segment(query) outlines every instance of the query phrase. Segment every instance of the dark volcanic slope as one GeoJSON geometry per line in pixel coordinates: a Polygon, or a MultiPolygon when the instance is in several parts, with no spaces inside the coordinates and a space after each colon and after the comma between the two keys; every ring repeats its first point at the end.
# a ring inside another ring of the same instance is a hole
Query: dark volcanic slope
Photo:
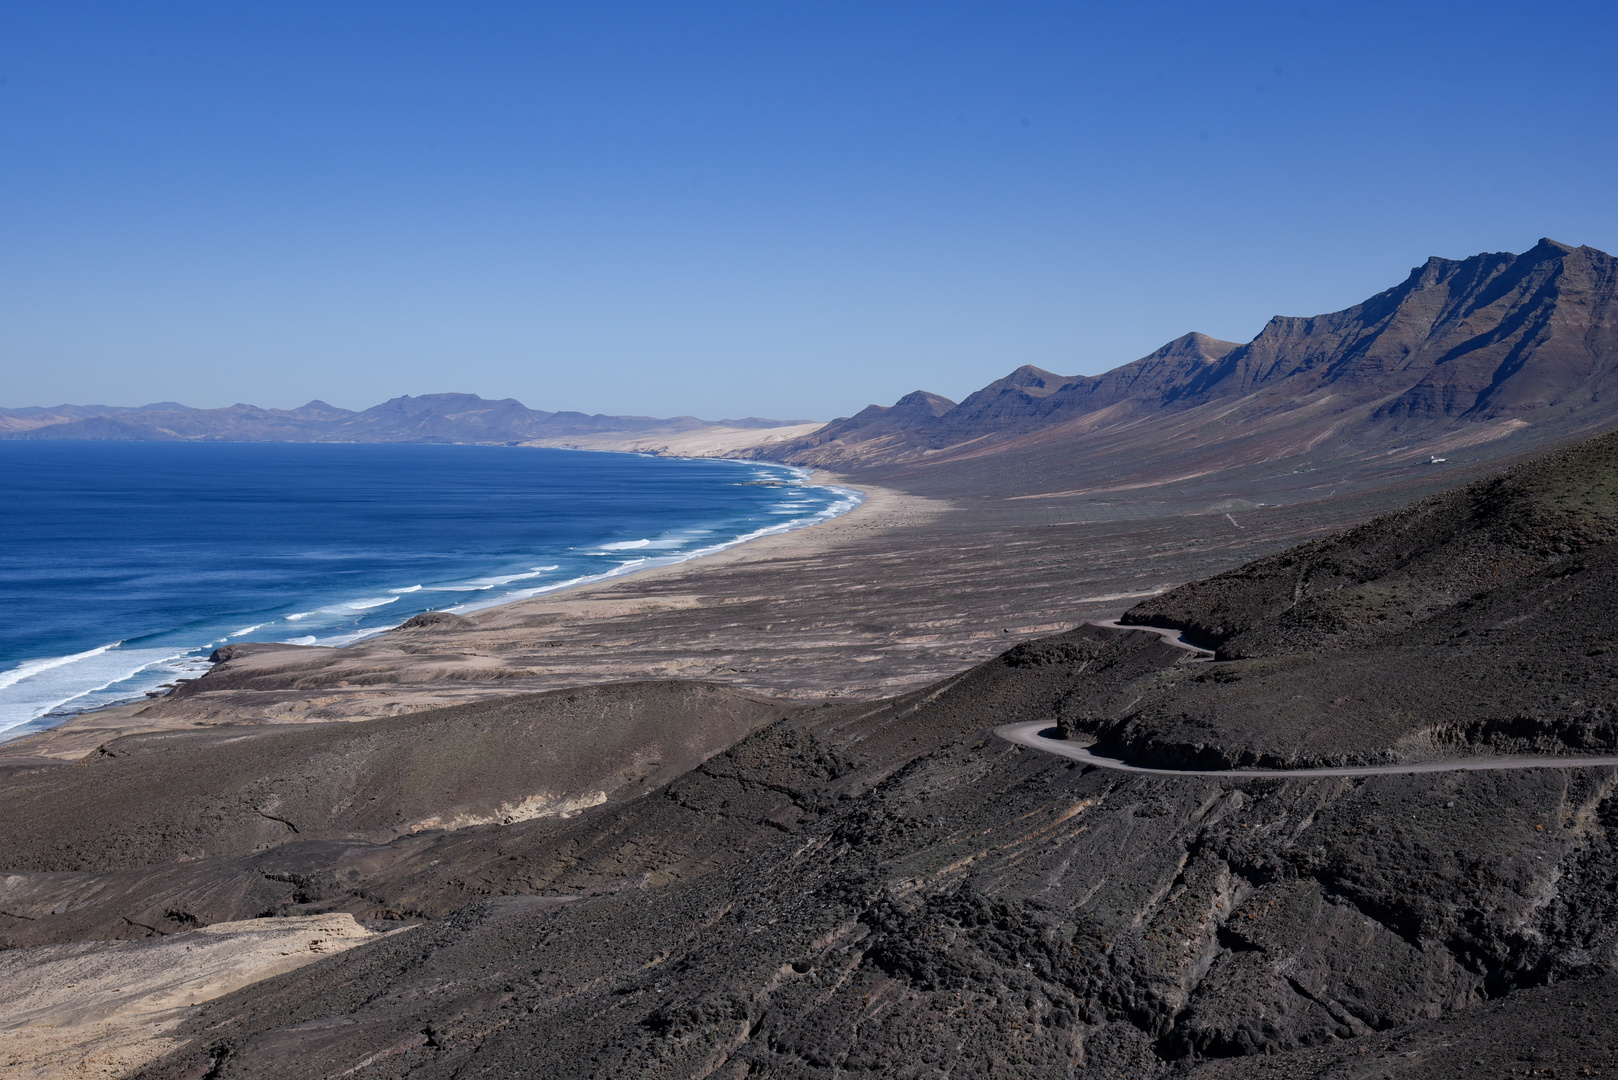
{"type": "Polygon", "coordinates": [[[776,703],[727,688],[696,683],[639,683],[584,687],[354,723],[220,728],[127,736],[106,745],[75,766],[18,777],[0,789],[0,816],[13,830],[3,854],[8,868],[92,870],[260,850],[290,838],[386,840],[427,828],[560,814],[640,792],[676,776],[782,713],[776,703]]]}
{"type": "MultiPolygon", "coordinates": [[[[423,919],[424,925],[202,1005],[179,1030],[185,1044],[139,1077],[832,1077],[1260,1075],[1212,1059],[1260,1054],[1271,1076],[1439,1075],[1438,1070],[1617,1067],[1607,1014],[1618,995],[1618,768],[1598,767],[1321,779],[1143,776],[1091,768],[994,739],[995,724],[1062,719],[1140,755],[1402,753],[1430,701],[1512,695],[1547,714],[1505,734],[1568,743],[1569,672],[1610,687],[1615,657],[1570,634],[1522,633],[1547,598],[1587,623],[1618,590],[1614,542],[1591,530],[1582,540],[1395,631],[1241,660],[1196,663],[1152,633],[1087,627],[1029,643],[926,689],[875,705],[823,705],[774,722],[653,791],[561,816],[370,839],[332,809],[332,833],[214,847],[199,859],[125,833],[101,844],[94,857],[30,840],[28,866],[0,878],[0,905],[16,942],[177,930],[191,922],[343,910],[363,919],[423,919]],[[1384,706],[1405,656],[1429,696],[1372,722],[1340,721],[1299,695],[1357,673],[1362,704],[1384,706]],[[1461,643],[1490,631],[1491,687],[1461,643]],[[1267,684],[1267,711],[1221,693],[1267,684]]],[[[1574,531],[1604,519],[1611,441],[1600,440],[1452,497],[1483,524],[1455,528],[1420,550],[1562,522],[1574,531]]],[[[7,778],[43,799],[63,775],[123,766],[122,812],[160,832],[182,821],[163,785],[139,783],[135,756],[7,778]]],[[[227,728],[187,750],[196,788],[242,791],[227,728]]],[[[1469,751],[1490,732],[1459,727],[1424,748],[1469,751]]],[[[1614,746],[1612,727],[1591,722],[1578,736],[1614,746]]],[[[360,760],[387,753],[386,740],[370,740],[360,760]]],[[[1263,560],[1248,572],[1261,587],[1272,579],[1263,560]]]]}
{"type": "Polygon", "coordinates": [[[806,465],[877,468],[925,487],[928,475],[945,471],[955,485],[996,476],[1009,493],[1044,493],[1076,487],[1121,490],[1268,463],[1282,472],[1314,465],[1369,466],[1389,456],[1505,451],[1506,445],[1531,445],[1610,425],[1618,408],[1618,264],[1605,252],[1544,241],[1524,254],[1492,253],[1461,260],[1430,259],[1398,286],[1343,311],[1307,318],[1275,317],[1253,341],[1239,346],[1192,333],[1137,361],[1095,377],[1063,377],[1026,366],[950,408],[871,409],[767,453],[806,465]]]}
{"type": "Polygon", "coordinates": [[[1618,745],[1618,636],[1610,617],[1618,604],[1618,438],[1613,433],[1369,522],[1331,539],[1309,543],[1142,602],[1124,616],[1124,622],[1177,628],[1227,662],[1156,686],[1124,714],[1069,716],[1066,723],[1094,732],[1116,750],[1165,762],[1300,764],[1420,757],[1460,742],[1506,750],[1596,749],[1618,745]]]}
{"type": "Polygon", "coordinates": [[[131,736],[113,741],[77,764],[22,771],[0,782],[0,818],[8,825],[0,869],[19,873],[0,886],[0,946],[87,937],[140,936],[144,928],[177,929],[191,920],[222,921],[217,898],[138,893],[134,908],[120,899],[108,909],[82,906],[65,920],[40,919],[61,898],[62,873],[87,874],[169,866],[269,850],[288,842],[336,841],[375,844],[433,829],[570,816],[590,807],[643,794],[782,714],[774,703],[730,689],[695,683],[636,683],[580,688],[353,723],[235,726],[131,736]]]}
{"type": "Polygon", "coordinates": [[[1581,555],[1618,539],[1618,435],[1615,431],[1372,520],[1336,536],[1305,544],[1143,601],[1124,615],[1123,622],[1184,630],[1194,643],[1219,650],[1224,659],[1371,644],[1494,589],[1551,574],[1552,579],[1579,572],[1581,555]]]}
{"type": "MultiPolygon", "coordinates": [[[[832,708],[761,731],[655,794],[576,818],[413,838],[334,860],[324,892],[286,910],[405,908],[451,914],[413,931],[203,1006],[185,1028],[192,1044],[142,1076],[557,1076],[1146,1076],[1208,1057],[1343,1046],[1384,1052],[1383,1030],[1415,1033],[1516,989],[1571,979],[1605,1002],[1613,957],[1618,825],[1613,769],[1396,777],[1318,783],[1121,776],[1012,747],[986,735],[984,721],[1037,718],[1063,697],[1119,694],[1182,655],[1150,635],[1089,630],[1019,649],[952,682],[863,714],[832,708]]],[[[312,845],[286,844],[261,871],[311,880],[312,845]]],[[[1491,1014],[1491,1062],[1514,1054],[1510,1014],[1491,1014]]]]}

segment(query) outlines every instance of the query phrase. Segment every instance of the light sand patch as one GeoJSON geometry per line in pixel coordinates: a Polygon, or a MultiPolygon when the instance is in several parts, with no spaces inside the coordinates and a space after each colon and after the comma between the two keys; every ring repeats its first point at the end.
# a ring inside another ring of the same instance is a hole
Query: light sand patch
{"type": "Polygon", "coordinates": [[[362,927],[345,913],[280,919],[259,919],[217,924],[171,936],[130,941],[102,941],[12,949],[0,953],[0,1075],[10,1078],[83,1078],[121,1075],[173,1050],[179,1043],[171,1034],[195,1005],[383,936],[362,927]]]}
{"type": "Polygon", "coordinates": [[[645,453],[663,456],[696,457],[729,457],[748,450],[785,443],[809,434],[824,426],[823,422],[817,422],[768,428],[739,428],[715,425],[682,432],[633,435],[620,432],[533,440],[524,445],[558,448],[645,453]]]}
{"type": "Polygon", "coordinates": [[[605,803],[609,797],[607,791],[599,790],[571,797],[555,793],[543,792],[512,802],[503,803],[492,815],[479,815],[466,813],[445,817],[433,816],[414,823],[406,830],[411,834],[431,830],[454,830],[474,826],[492,824],[508,825],[545,817],[569,818],[582,811],[605,803]]]}

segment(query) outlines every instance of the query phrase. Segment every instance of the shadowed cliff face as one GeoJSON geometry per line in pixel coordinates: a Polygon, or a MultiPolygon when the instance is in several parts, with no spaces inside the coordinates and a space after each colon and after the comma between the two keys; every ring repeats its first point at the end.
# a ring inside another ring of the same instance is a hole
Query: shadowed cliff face
{"type": "Polygon", "coordinates": [[[1431,258],[1399,286],[1345,311],[1308,319],[1277,317],[1253,342],[1231,352],[1188,389],[1186,395],[1238,396],[1295,378],[1320,387],[1329,383],[1349,391],[1388,390],[1404,383],[1409,387],[1374,413],[1372,417],[1529,418],[1556,407],[1568,411],[1599,401],[1602,384],[1618,361],[1618,275],[1611,255],[1544,240],[1523,255],[1487,254],[1460,261],[1431,258]]]}
{"type": "Polygon", "coordinates": [[[1389,454],[1442,454],[1510,438],[1514,447],[1604,425],[1618,408],[1618,265],[1604,252],[1545,240],[1524,254],[1486,254],[1459,261],[1432,258],[1398,286],[1344,311],[1309,318],[1277,317],[1252,341],[1241,346],[1191,333],[1132,363],[1096,377],[1063,377],[1026,366],[936,415],[865,412],[770,453],[797,464],[876,467],[897,476],[924,476],[928,471],[980,472],[999,459],[1001,472],[1034,474],[1016,493],[1061,483],[1102,487],[1120,479],[1159,484],[1236,465],[1370,461],[1389,454]]]}

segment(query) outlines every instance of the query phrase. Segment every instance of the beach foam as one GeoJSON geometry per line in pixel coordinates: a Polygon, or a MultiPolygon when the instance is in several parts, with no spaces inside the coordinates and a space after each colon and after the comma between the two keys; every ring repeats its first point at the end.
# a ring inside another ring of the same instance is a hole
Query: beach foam
{"type": "Polygon", "coordinates": [[[838,499],[817,513],[774,525],[762,527],[725,541],[675,555],[631,560],[602,573],[583,575],[549,585],[506,593],[494,598],[469,603],[446,609],[453,613],[464,614],[552,592],[605,580],[657,566],[673,565],[710,555],[768,535],[774,535],[826,521],[850,512],[864,501],[864,496],[857,490],[824,484],[820,489],[836,493],[838,499]]]}
{"type": "Polygon", "coordinates": [[[28,662],[0,676],[9,680],[0,686],[0,734],[73,706],[72,711],[102,707],[113,702],[140,696],[164,682],[201,673],[186,663],[191,654],[163,648],[126,649],[114,644],[72,655],[28,662]]]}
{"type": "Polygon", "coordinates": [[[66,656],[27,661],[0,675],[0,689],[7,688],[19,682],[55,668],[68,665],[101,655],[118,646],[122,642],[116,642],[86,651],[66,656]]]}

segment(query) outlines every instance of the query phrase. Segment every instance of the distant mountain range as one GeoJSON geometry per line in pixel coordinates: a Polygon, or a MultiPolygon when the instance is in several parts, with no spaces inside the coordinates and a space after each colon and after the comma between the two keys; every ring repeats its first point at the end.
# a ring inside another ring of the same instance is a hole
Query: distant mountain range
{"type": "Polygon", "coordinates": [[[706,421],[687,416],[666,419],[531,410],[514,399],[486,400],[474,394],[441,394],[398,397],[358,413],[316,400],[294,410],[266,409],[244,404],[215,409],[196,409],[168,401],[138,407],[70,406],[0,409],[0,439],[158,441],[517,443],[606,435],[672,435],[706,429],[770,429],[807,423],[750,417],[738,420],[706,421]]]}
{"type": "Polygon", "coordinates": [[[1254,340],[1240,345],[1191,332],[1145,357],[1098,376],[1066,377],[1027,365],[957,402],[921,391],[833,422],[806,436],[758,452],[774,459],[831,468],[862,467],[903,474],[992,472],[1003,490],[1048,490],[1052,482],[1138,484],[1262,463],[1418,458],[1509,440],[1514,447],[1609,426],[1618,420],[1618,262],[1602,251],[1544,240],[1524,254],[1482,254],[1461,261],[1431,258],[1399,285],[1344,311],[1312,317],[1275,317],[1254,340]]]}
{"type": "Polygon", "coordinates": [[[471,394],[406,395],[358,413],[315,401],[292,411],[239,405],[201,411],[166,401],[136,408],[77,406],[0,410],[0,438],[35,439],[528,443],[686,455],[745,456],[892,478],[914,489],[1030,497],[1088,495],[1178,486],[1180,496],[1272,491],[1277,473],[1314,477],[1322,491],[1339,482],[1373,482],[1390,471],[1460,452],[1478,460],[1618,425],[1618,261],[1602,251],[1545,240],[1526,252],[1481,254],[1462,260],[1431,258],[1397,286],[1343,311],[1311,317],[1276,317],[1246,345],[1188,333],[1140,359],[1097,376],[1063,376],[1025,365],[958,402],[922,390],[821,426],[804,421],[664,419],[531,410],[511,398],[492,402],[471,394]]]}

